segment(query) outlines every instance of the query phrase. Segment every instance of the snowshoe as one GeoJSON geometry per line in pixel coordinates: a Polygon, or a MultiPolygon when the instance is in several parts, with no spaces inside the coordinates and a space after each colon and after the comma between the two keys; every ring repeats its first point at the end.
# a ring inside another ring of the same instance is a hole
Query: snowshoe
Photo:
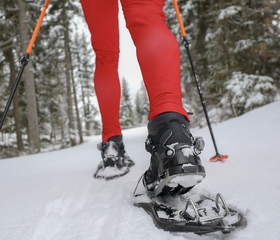
{"type": "Polygon", "coordinates": [[[120,177],[128,173],[129,172],[129,168],[134,165],[134,163],[130,157],[129,157],[124,148],[124,145],[122,141],[122,136],[111,137],[106,143],[101,143],[97,146],[98,148],[101,152],[102,160],[98,166],[96,171],[94,175],[94,178],[99,178],[107,180],[110,180],[115,178],[120,177]]]}
{"type": "Polygon", "coordinates": [[[188,192],[193,186],[202,181],[205,176],[205,170],[201,163],[199,156],[204,146],[204,142],[202,138],[194,138],[189,131],[189,123],[183,115],[172,112],[160,115],[149,122],[148,129],[149,134],[146,141],[146,150],[151,153],[150,168],[144,173],[143,182],[151,198],[160,195],[164,195],[180,193],[180,194],[188,192]]]}
{"type": "Polygon", "coordinates": [[[241,228],[246,226],[247,222],[244,216],[236,210],[229,208],[221,194],[217,194],[215,200],[209,197],[196,195],[184,195],[157,197],[152,199],[149,199],[143,195],[136,195],[136,202],[134,205],[137,207],[143,208],[152,218],[156,227],[171,232],[184,232],[186,233],[191,232],[197,234],[206,234],[219,231],[225,234],[231,232],[237,228],[241,228]]]}

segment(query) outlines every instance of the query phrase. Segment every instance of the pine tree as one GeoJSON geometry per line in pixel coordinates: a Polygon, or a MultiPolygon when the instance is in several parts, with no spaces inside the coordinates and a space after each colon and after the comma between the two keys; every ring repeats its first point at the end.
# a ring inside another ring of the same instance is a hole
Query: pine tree
{"type": "MultiPolygon", "coordinates": [[[[195,67],[200,80],[208,108],[210,110],[219,106],[221,99],[225,97],[228,91],[226,83],[231,79],[234,72],[239,72],[249,75],[257,75],[264,78],[269,77],[273,79],[275,84],[279,87],[279,65],[280,41],[279,37],[280,31],[277,21],[279,22],[279,11],[280,4],[276,1],[266,1],[260,0],[254,1],[236,0],[222,1],[190,0],[186,1],[178,0],[182,16],[187,33],[187,37],[191,45],[191,50],[195,67]]],[[[188,103],[197,113],[198,115],[202,116],[202,108],[196,109],[199,104],[199,99],[195,93],[195,86],[190,79],[191,75],[189,61],[183,46],[181,46],[182,78],[182,85],[184,97],[184,102],[188,103]]],[[[180,42],[181,38],[175,12],[171,1],[168,0],[166,10],[168,17],[168,24],[180,42]]]]}
{"type": "Polygon", "coordinates": [[[147,92],[144,85],[143,81],[142,80],[140,89],[137,91],[135,101],[135,123],[138,124],[142,124],[147,123],[147,121],[149,113],[149,109],[150,107],[147,92]]]}
{"type": "Polygon", "coordinates": [[[81,126],[79,126],[79,119],[76,105],[79,103],[75,102],[74,87],[72,83],[74,82],[73,65],[71,43],[72,43],[71,34],[70,23],[72,19],[70,15],[79,14],[78,9],[74,2],[56,1],[52,1],[51,3],[48,17],[49,21],[47,28],[48,28],[47,38],[43,39],[42,40],[45,45],[50,52],[43,51],[45,54],[44,58],[48,58],[53,62],[58,63],[49,70],[56,72],[56,76],[51,76],[57,79],[59,91],[60,91],[58,101],[61,107],[60,112],[60,126],[62,142],[64,147],[76,145],[76,125],[78,129],[80,140],[82,140],[81,126]],[[74,105],[75,107],[76,119],[74,116],[74,105]]]}
{"type": "MultiPolygon", "coordinates": [[[[16,36],[17,24],[15,24],[17,17],[14,13],[15,13],[16,5],[15,1],[10,1],[8,2],[1,2],[0,6],[1,20],[2,20],[0,26],[1,30],[0,43],[0,49],[3,53],[4,60],[0,65],[4,66],[6,62],[9,69],[9,77],[10,87],[6,88],[4,82],[0,83],[3,89],[7,89],[9,94],[15,82],[16,74],[17,70],[16,69],[15,58],[13,48],[15,44],[16,36]]],[[[24,147],[23,142],[21,130],[21,114],[19,106],[19,95],[17,91],[14,96],[12,105],[11,110],[13,111],[14,125],[11,129],[12,132],[16,132],[17,148],[19,151],[23,151],[24,147]]],[[[6,80],[4,79],[8,79],[4,76],[3,70],[0,78],[6,80]]],[[[2,98],[3,99],[7,100],[8,96],[1,94],[2,98]]],[[[0,104],[0,105],[2,109],[2,105],[0,104]]],[[[6,123],[9,121],[7,119],[6,123]]]]}
{"type": "Polygon", "coordinates": [[[127,82],[125,78],[123,78],[122,81],[122,92],[120,106],[120,125],[124,128],[130,127],[134,126],[134,118],[133,109],[131,101],[131,97],[129,91],[129,87],[127,82]]]}
{"type": "Polygon", "coordinates": [[[75,66],[75,70],[79,84],[79,99],[82,103],[82,113],[83,117],[82,117],[84,124],[84,131],[87,136],[95,133],[100,131],[100,127],[99,123],[95,119],[98,112],[96,108],[93,104],[94,92],[93,78],[94,62],[93,64],[94,57],[92,49],[90,46],[90,44],[85,35],[85,33],[80,33],[75,35],[74,45],[76,46],[76,50],[74,50],[75,66]]]}
{"type": "MultiPolygon", "coordinates": [[[[75,18],[82,15],[81,7],[78,1],[61,1],[55,0],[50,2],[49,8],[43,22],[36,40],[28,66],[31,67],[34,81],[35,95],[35,102],[37,105],[38,117],[38,126],[40,134],[40,147],[49,149],[50,144],[56,149],[59,147],[68,147],[74,145],[78,135],[81,143],[83,140],[83,126],[85,134],[92,134],[100,129],[99,123],[95,118],[97,114],[97,110],[93,103],[94,91],[92,79],[93,79],[94,59],[92,54],[89,54],[89,41],[85,41],[85,36],[80,33],[79,38],[75,41],[73,31],[76,31],[74,24],[75,18]],[[79,119],[82,118],[84,122],[79,119]]],[[[15,71],[10,69],[19,69],[20,59],[26,49],[20,49],[20,37],[25,36],[25,43],[28,43],[42,7],[42,2],[32,1],[13,0],[9,1],[0,2],[0,25],[1,29],[0,44],[0,93],[2,97],[0,100],[0,106],[3,110],[10,92],[9,87],[11,81],[14,77],[15,71]],[[21,16],[28,21],[20,21],[17,14],[22,8],[18,5],[27,7],[25,12],[21,12],[21,16]]],[[[13,134],[15,131],[23,134],[23,140],[28,133],[31,142],[31,133],[26,130],[28,126],[34,126],[28,122],[29,115],[27,110],[30,106],[25,98],[27,91],[25,81],[21,81],[15,96],[11,111],[9,111],[4,129],[5,133],[13,134]],[[15,105],[18,100],[19,106],[15,105]]],[[[28,75],[31,72],[25,69],[24,76],[28,75]]],[[[31,152],[37,151],[32,147],[31,152]]]]}

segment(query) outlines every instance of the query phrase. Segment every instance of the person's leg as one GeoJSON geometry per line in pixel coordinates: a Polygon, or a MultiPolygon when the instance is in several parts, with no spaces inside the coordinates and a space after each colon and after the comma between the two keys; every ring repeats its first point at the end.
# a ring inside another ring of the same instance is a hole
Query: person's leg
{"type": "Polygon", "coordinates": [[[120,85],[118,73],[119,47],[118,11],[118,0],[81,0],[81,2],[86,20],[91,33],[92,45],[96,55],[96,66],[94,78],[94,84],[97,97],[102,118],[103,129],[102,138],[103,142],[107,142],[112,137],[121,135],[121,129],[119,123],[120,88],[120,85]]]}
{"type": "Polygon", "coordinates": [[[187,113],[182,105],[182,97],[180,79],[180,58],[179,47],[175,37],[168,28],[165,22],[165,15],[163,12],[164,0],[121,0],[127,25],[132,37],[137,50],[137,56],[150,100],[150,112],[148,128],[148,136],[146,142],[146,150],[151,153],[150,168],[144,173],[143,182],[150,196],[184,193],[188,191],[205,177],[205,171],[198,155],[202,148],[195,147],[195,141],[189,130],[189,119],[187,113]]]}
{"type": "Polygon", "coordinates": [[[165,112],[176,112],[186,116],[189,121],[188,115],[182,106],[182,97],[180,79],[180,54],[177,40],[168,28],[165,22],[166,17],[163,11],[164,0],[121,0],[127,26],[130,32],[137,50],[137,56],[144,80],[149,97],[150,103],[150,113],[149,120],[165,112]]]}

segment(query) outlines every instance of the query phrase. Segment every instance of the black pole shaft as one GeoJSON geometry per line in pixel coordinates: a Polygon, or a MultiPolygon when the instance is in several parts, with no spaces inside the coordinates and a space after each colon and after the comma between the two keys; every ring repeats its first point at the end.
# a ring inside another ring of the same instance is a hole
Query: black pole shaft
{"type": "Polygon", "coordinates": [[[201,88],[200,83],[197,76],[195,72],[195,70],[192,58],[190,51],[189,44],[189,43],[185,36],[183,39],[183,41],[185,46],[187,50],[188,55],[190,62],[193,75],[196,83],[197,89],[199,94],[203,109],[207,122],[210,133],[214,146],[216,152],[216,156],[220,156],[214,136],[213,132],[206,107],[205,101],[204,100],[203,93],[201,88]]]}
{"type": "Polygon", "coordinates": [[[25,67],[28,63],[29,59],[29,54],[25,54],[21,61],[21,67],[16,78],[16,80],[11,93],[9,97],[5,108],[4,111],[0,124],[0,131],[1,131],[8,113],[8,111],[12,102],[14,96],[19,83],[23,72],[25,67]]]}

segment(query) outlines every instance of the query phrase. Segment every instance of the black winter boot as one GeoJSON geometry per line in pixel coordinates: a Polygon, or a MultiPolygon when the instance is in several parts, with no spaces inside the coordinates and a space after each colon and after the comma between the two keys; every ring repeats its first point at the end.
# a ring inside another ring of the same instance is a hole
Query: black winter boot
{"type": "Polygon", "coordinates": [[[160,115],[149,122],[148,127],[148,132],[149,134],[146,141],[146,150],[151,153],[150,167],[145,173],[143,179],[143,183],[151,197],[170,194],[181,194],[185,193],[198,183],[202,181],[205,176],[205,170],[198,155],[200,154],[204,146],[204,142],[202,138],[194,138],[189,131],[189,123],[184,115],[172,112],[168,112],[160,115]]]}

